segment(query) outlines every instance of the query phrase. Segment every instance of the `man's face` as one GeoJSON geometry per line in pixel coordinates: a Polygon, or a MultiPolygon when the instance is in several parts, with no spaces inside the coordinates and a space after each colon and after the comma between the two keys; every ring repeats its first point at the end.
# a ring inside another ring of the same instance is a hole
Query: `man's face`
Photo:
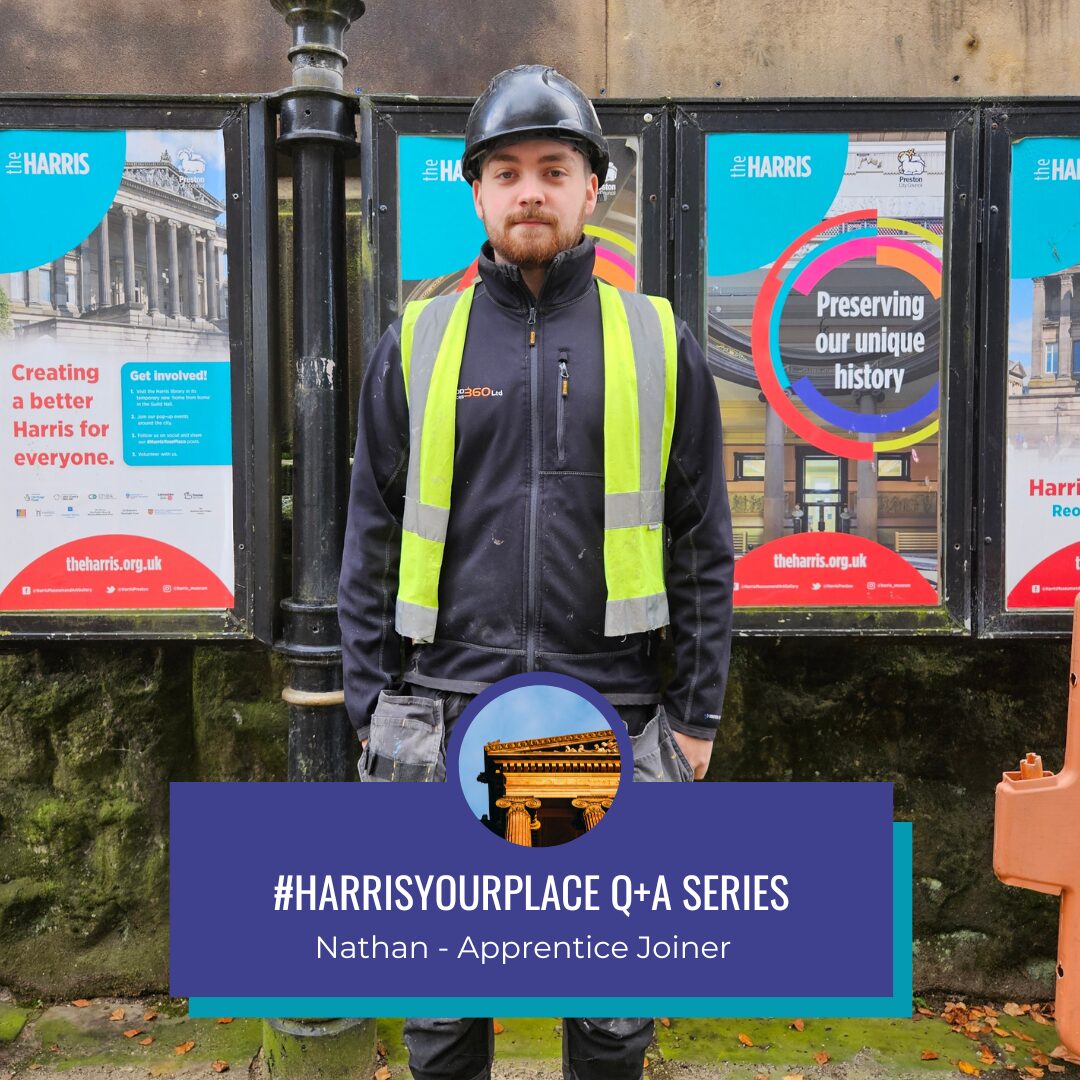
{"type": "Polygon", "coordinates": [[[574,246],[580,239],[585,218],[592,214],[597,200],[598,181],[583,155],[566,142],[550,139],[531,139],[494,150],[484,161],[480,179],[472,184],[476,213],[483,222],[494,251],[505,261],[527,269],[547,266],[558,253],[574,246]]]}

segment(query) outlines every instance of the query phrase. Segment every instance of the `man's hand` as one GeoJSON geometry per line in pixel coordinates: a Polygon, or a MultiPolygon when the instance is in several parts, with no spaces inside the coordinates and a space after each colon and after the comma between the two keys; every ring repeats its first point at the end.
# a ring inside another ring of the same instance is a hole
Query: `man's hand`
{"type": "Polygon", "coordinates": [[[711,757],[713,746],[713,740],[695,738],[673,730],[672,734],[693,769],[693,779],[698,780],[705,776],[711,757]]]}

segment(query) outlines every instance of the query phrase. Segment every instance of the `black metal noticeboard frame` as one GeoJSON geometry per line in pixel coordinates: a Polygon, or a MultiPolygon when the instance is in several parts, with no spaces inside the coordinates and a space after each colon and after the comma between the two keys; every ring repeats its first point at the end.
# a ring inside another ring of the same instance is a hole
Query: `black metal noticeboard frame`
{"type": "Polygon", "coordinates": [[[1027,100],[985,106],[981,119],[983,148],[982,207],[985,235],[980,266],[983,306],[980,330],[979,441],[976,549],[977,561],[975,622],[977,635],[987,637],[1024,636],[1067,637],[1072,629],[1072,605],[1060,610],[1006,610],[1006,464],[1008,387],[1007,370],[1009,353],[1011,188],[1014,141],[1024,137],[1080,137],[1080,112],[1076,100],[1027,100]]]}
{"type": "MultiPolygon", "coordinates": [[[[398,206],[398,137],[405,135],[462,136],[472,100],[456,99],[421,99],[386,96],[366,99],[361,112],[361,166],[366,226],[363,231],[362,258],[364,309],[363,355],[368,357],[384,330],[400,315],[398,298],[400,278],[398,206]]],[[[643,291],[667,295],[669,289],[668,162],[671,133],[667,109],[649,102],[607,101],[595,103],[605,133],[610,136],[634,136],[639,139],[638,190],[641,284],[643,291]]]]}
{"type": "Polygon", "coordinates": [[[941,603],[936,607],[737,608],[734,629],[745,634],[907,633],[957,635],[971,633],[971,515],[974,325],[976,306],[976,213],[978,170],[977,111],[972,105],[938,101],[864,102],[802,100],[742,103],[682,102],[675,107],[673,297],[677,311],[706,342],[704,298],[706,208],[705,203],[705,137],[712,133],[813,133],[944,131],[949,145],[945,204],[942,360],[940,541],[941,603]]]}
{"type": "Polygon", "coordinates": [[[228,248],[235,256],[228,261],[234,558],[233,606],[229,610],[165,609],[7,612],[0,614],[0,631],[6,640],[137,639],[255,639],[268,643],[274,640],[279,596],[278,537],[281,511],[278,493],[277,408],[271,369],[276,352],[276,318],[272,317],[276,286],[276,210],[275,118],[266,99],[234,96],[196,99],[54,97],[0,95],[0,129],[112,130],[155,129],[222,129],[224,142],[228,248]]]}

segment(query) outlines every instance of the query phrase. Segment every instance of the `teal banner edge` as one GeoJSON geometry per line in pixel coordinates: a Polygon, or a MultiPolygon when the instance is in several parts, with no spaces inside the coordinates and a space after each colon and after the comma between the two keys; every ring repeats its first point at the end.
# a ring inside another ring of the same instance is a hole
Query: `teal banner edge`
{"type": "Polygon", "coordinates": [[[912,822],[893,822],[893,988],[891,997],[410,997],[190,997],[188,1015],[192,1018],[342,1017],[457,1016],[497,1016],[505,1018],[608,1016],[670,1016],[688,1018],[897,1018],[911,1015],[913,987],[912,822]]]}

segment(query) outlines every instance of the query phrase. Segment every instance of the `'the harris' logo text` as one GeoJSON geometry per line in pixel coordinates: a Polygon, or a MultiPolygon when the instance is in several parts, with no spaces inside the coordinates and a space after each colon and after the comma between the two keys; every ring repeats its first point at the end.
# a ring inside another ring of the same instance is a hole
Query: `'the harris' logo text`
{"type": "Polygon", "coordinates": [[[4,171],[9,175],[88,175],[90,171],[89,154],[85,152],[21,152],[13,151],[8,153],[4,171]]]}
{"type": "Polygon", "coordinates": [[[450,182],[463,179],[460,159],[426,159],[421,177],[424,182],[450,182]]]}
{"type": "Polygon", "coordinates": [[[1074,158],[1039,158],[1036,163],[1033,177],[1035,181],[1070,181],[1080,179],[1080,159],[1074,158]]]}
{"type": "Polygon", "coordinates": [[[735,155],[730,174],[732,178],[803,178],[812,176],[811,155],[735,155]]]}

